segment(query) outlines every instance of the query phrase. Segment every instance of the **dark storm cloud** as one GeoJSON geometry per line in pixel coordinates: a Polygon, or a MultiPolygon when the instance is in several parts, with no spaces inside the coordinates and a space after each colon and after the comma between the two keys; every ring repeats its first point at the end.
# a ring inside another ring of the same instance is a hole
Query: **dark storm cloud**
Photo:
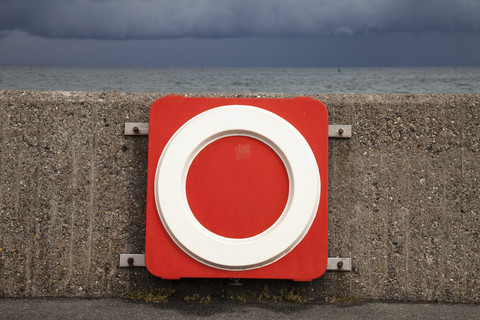
{"type": "Polygon", "coordinates": [[[0,0],[0,36],[14,30],[24,31],[32,35],[51,38],[104,39],[155,39],[193,37],[201,37],[214,38],[218,37],[301,36],[343,35],[395,32],[464,32],[468,33],[480,31],[480,1],[474,0],[329,0],[132,0],[0,0]]]}

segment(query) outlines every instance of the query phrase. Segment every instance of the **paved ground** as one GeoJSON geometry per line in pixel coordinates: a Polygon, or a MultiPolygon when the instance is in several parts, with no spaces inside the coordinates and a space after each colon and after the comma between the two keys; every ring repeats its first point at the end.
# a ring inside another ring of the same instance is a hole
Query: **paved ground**
{"type": "Polygon", "coordinates": [[[155,304],[122,299],[47,299],[13,299],[5,298],[0,300],[0,319],[113,319],[117,320],[126,319],[196,319],[200,318],[217,319],[247,318],[254,319],[347,319],[479,319],[480,305],[454,304],[427,304],[367,302],[354,304],[340,303],[306,304],[278,303],[271,302],[261,303],[219,302],[202,303],[181,301],[155,304]]]}

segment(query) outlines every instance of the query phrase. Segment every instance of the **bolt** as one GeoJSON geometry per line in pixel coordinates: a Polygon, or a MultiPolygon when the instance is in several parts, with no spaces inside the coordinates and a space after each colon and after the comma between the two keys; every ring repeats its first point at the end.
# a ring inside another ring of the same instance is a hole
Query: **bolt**
{"type": "Polygon", "coordinates": [[[139,128],[136,126],[134,126],[133,129],[134,132],[137,133],[139,132],[139,128]]]}
{"type": "Polygon", "coordinates": [[[344,129],[343,128],[339,128],[338,131],[339,135],[342,135],[344,131],[344,129]]]}
{"type": "Polygon", "coordinates": [[[338,263],[337,261],[337,268],[340,269],[343,267],[343,261],[339,261],[338,263]]]}
{"type": "Polygon", "coordinates": [[[128,258],[127,262],[129,266],[133,266],[134,264],[134,258],[130,257],[131,258],[128,258]]]}
{"type": "Polygon", "coordinates": [[[231,282],[230,280],[229,285],[234,286],[241,286],[243,285],[238,278],[234,279],[231,279],[231,282]]]}

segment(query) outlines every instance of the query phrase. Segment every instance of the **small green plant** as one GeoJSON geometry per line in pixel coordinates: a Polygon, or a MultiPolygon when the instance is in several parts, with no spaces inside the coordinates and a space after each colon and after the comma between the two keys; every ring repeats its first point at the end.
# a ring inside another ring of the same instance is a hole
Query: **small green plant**
{"type": "Polygon", "coordinates": [[[247,302],[249,299],[256,300],[259,302],[265,301],[288,302],[301,304],[307,302],[307,298],[303,295],[305,291],[304,289],[281,289],[277,294],[273,294],[269,289],[267,284],[265,284],[262,291],[258,295],[255,293],[248,294],[243,292],[244,293],[238,293],[229,291],[228,294],[229,299],[238,301],[243,302],[247,302]]]}
{"type": "Polygon", "coordinates": [[[141,300],[143,300],[147,302],[158,303],[164,303],[168,302],[168,297],[175,293],[175,289],[171,288],[150,288],[134,293],[133,293],[127,296],[127,298],[141,300]]]}
{"type": "Polygon", "coordinates": [[[272,298],[269,291],[267,284],[265,284],[263,289],[261,293],[259,294],[257,299],[259,302],[265,300],[270,300],[272,298]]]}
{"type": "Polygon", "coordinates": [[[204,297],[200,296],[200,295],[196,293],[191,296],[188,296],[184,297],[184,300],[187,301],[198,301],[199,303],[203,303],[207,304],[211,301],[211,297],[212,296],[208,295],[204,297]]]}
{"type": "Polygon", "coordinates": [[[357,303],[362,301],[363,299],[359,295],[353,294],[348,294],[350,295],[326,297],[325,301],[331,303],[338,303],[336,302],[345,303],[357,303]]]}
{"type": "Polygon", "coordinates": [[[248,294],[244,293],[239,293],[229,292],[228,295],[229,299],[238,301],[242,302],[246,302],[248,300],[249,296],[248,294]]]}
{"type": "Polygon", "coordinates": [[[305,303],[307,300],[302,294],[301,292],[294,289],[289,290],[285,289],[281,289],[280,292],[281,301],[285,300],[286,301],[296,303],[305,303]]]}
{"type": "Polygon", "coordinates": [[[273,300],[279,302],[285,301],[295,303],[305,303],[307,300],[302,294],[304,291],[292,289],[291,290],[285,289],[280,289],[279,295],[271,294],[267,285],[264,285],[263,291],[259,294],[257,299],[260,303],[262,301],[273,300]]]}

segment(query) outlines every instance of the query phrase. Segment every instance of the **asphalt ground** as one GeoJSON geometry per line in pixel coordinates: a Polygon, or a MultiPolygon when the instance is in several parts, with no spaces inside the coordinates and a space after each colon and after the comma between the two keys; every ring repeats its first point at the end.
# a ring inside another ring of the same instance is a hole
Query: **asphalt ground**
{"type": "Polygon", "coordinates": [[[367,319],[480,319],[480,305],[466,304],[410,303],[385,302],[337,303],[310,303],[300,304],[268,301],[264,302],[249,302],[229,301],[225,302],[171,301],[164,303],[154,303],[135,300],[115,298],[103,299],[49,298],[1,298],[0,303],[0,319],[113,319],[117,320],[150,319],[228,319],[236,318],[251,319],[367,319]]]}

